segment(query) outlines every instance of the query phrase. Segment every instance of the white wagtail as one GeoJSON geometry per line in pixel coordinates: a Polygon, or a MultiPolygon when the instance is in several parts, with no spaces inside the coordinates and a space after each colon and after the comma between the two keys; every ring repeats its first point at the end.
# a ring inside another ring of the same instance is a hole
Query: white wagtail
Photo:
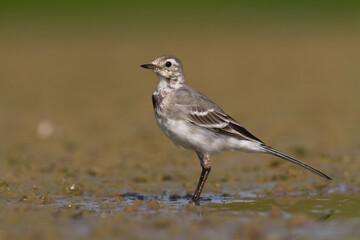
{"type": "Polygon", "coordinates": [[[312,167],[294,158],[268,146],[248,131],[207,97],[196,90],[185,84],[183,68],[180,60],[172,56],[160,56],[150,63],[141,65],[141,67],[153,70],[159,79],[157,87],[152,96],[154,110],[157,123],[164,133],[171,139],[174,144],[196,152],[200,160],[202,171],[197,187],[191,201],[198,202],[203,188],[211,169],[211,164],[209,155],[225,151],[229,151],[238,150],[246,152],[271,154],[303,167],[324,178],[331,180],[331,178],[312,167]]]}

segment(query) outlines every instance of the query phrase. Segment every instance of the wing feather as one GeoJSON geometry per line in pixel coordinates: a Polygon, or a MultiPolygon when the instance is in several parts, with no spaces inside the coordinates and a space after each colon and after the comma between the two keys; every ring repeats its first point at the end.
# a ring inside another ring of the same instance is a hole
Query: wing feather
{"type": "Polygon", "coordinates": [[[225,113],[215,109],[211,108],[206,109],[202,107],[197,106],[192,108],[189,112],[188,117],[191,123],[200,127],[206,128],[213,131],[239,138],[262,143],[262,141],[253,135],[231,117],[225,113]]]}

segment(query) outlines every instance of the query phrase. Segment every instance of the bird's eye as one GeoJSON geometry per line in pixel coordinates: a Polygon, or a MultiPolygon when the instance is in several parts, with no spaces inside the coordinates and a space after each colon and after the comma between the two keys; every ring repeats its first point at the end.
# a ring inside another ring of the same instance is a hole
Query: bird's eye
{"type": "Polygon", "coordinates": [[[173,64],[169,61],[168,61],[165,63],[166,67],[169,67],[173,64]]]}

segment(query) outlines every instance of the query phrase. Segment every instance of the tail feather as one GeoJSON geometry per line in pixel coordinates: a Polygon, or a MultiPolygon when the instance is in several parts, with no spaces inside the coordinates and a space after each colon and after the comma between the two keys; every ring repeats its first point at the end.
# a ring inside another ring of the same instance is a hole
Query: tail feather
{"type": "Polygon", "coordinates": [[[333,180],[330,177],[316,169],[294,158],[279,151],[268,146],[264,145],[262,146],[261,146],[266,152],[276,156],[283,159],[300,166],[322,177],[329,180],[333,180]]]}

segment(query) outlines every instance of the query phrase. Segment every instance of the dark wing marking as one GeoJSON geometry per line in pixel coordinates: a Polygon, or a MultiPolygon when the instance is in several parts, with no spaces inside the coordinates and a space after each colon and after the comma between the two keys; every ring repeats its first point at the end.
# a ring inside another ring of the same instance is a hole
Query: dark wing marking
{"type": "Polygon", "coordinates": [[[225,113],[212,108],[206,109],[207,108],[196,106],[198,107],[192,107],[188,115],[190,122],[200,127],[203,127],[213,131],[228,135],[239,138],[262,143],[262,141],[253,135],[231,117],[225,113]]]}

